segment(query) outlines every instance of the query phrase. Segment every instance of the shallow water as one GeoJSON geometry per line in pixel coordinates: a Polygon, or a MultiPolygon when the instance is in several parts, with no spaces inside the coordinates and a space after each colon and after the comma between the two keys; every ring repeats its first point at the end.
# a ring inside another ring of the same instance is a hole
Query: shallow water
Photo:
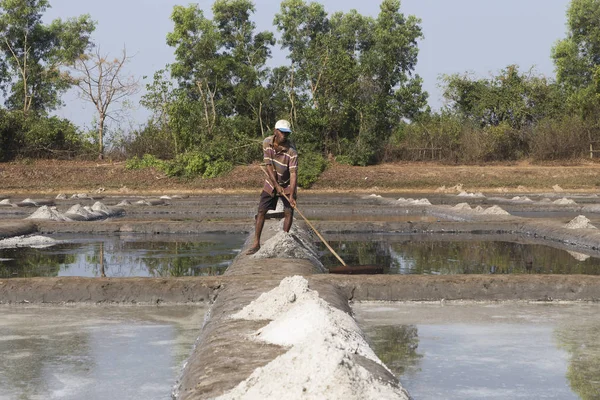
{"type": "Polygon", "coordinates": [[[358,321],[378,356],[396,374],[415,400],[451,399],[598,399],[600,395],[600,304],[528,304],[514,303],[492,304],[386,304],[360,303],[353,306],[358,321]]]}
{"type": "MultiPolygon", "coordinates": [[[[593,255],[559,249],[539,244],[520,243],[496,240],[482,240],[475,237],[468,240],[446,235],[442,241],[439,235],[426,238],[422,234],[413,238],[406,235],[373,235],[370,240],[337,240],[328,242],[348,265],[376,265],[384,267],[384,273],[393,274],[429,274],[442,275],[465,274],[581,274],[600,275],[600,257],[593,255]]],[[[339,266],[339,261],[327,250],[323,244],[319,244],[323,264],[327,267],[339,266]]]]}
{"type": "Polygon", "coordinates": [[[0,400],[25,399],[99,400],[110,399],[171,399],[171,392],[185,360],[189,356],[199,332],[206,309],[202,306],[152,307],[137,306],[133,307],[117,306],[40,307],[2,306],[0,314],[0,400]]]}
{"type": "Polygon", "coordinates": [[[248,235],[242,234],[163,235],[135,235],[129,234],[113,236],[83,235],[71,236],[67,235],[51,236],[63,243],[47,248],[30,248],[0,249],[0,278],[76,276],[89,277],[102,276],[102,271],[109,277],[130,277],[135,276],[152,277],[187,276],[221,275],[240,251],[248,235]]]}

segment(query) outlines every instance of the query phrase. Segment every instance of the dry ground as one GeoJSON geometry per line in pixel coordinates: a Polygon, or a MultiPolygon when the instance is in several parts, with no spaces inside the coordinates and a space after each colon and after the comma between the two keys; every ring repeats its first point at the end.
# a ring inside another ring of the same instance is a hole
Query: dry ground
{"type": "MultiPolygon", "coordinates": [[[[447,165],[432,163],[391,163],[366,167],[352,167],[344,165],[334,165],[324,172],[311,189],[315,191],[377,191],[381,192],[422,191],[433,191],[443,186],[449,188],[461,184],[466,191],[498,191],[521,192],[552,191],[555,184],[568,191],[600,191],[600,163],[582,161],[568,165],[547,164],[535,165],[528,163],[481,165],[447,165]]],[[[258,165],[240,166],[225,176],[214,179],[203,179],[185,180],[166,177],[162,172],[151,169],[133,171],[125,169],[125,163],[81,161],[40,160],[5,163],[0,163],[0,194],[21,193],[93,192],[120,193],[136,192],[155,193],[184,192],[192,194],[213,191],[257,191],[261,186],[263,174],[258,165]]]]}

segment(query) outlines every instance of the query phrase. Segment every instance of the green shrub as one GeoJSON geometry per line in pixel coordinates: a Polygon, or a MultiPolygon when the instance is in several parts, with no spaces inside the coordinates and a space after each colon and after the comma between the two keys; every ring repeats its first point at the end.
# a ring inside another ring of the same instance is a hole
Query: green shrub
{"type": "Polygon", "coordinates": [[[299,163],[298,176],[298,185],[303,188],[308,188],[317,180],[319,176],[327,167],[327,162],[321,154],[311,152],[302,155],[299,163]]]}
{"type": "Polygon", "coordinates": [[[144,154],[142,158],[135,156],[127,160],[125,165],[126,169],[133,170],[148,168],[155,168],[159,170],[165,170],[166,164],[165,162],[161,160],[150,154],[144,154]]]}

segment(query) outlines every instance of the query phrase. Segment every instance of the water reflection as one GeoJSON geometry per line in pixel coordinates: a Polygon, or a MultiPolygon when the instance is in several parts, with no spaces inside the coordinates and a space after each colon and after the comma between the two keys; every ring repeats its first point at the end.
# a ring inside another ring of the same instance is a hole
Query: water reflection
{"type": "Polygon", "coordinates": [[[220,275],[224,272],[238,253],[243,245],[247,235],[202,235],[169,237],[122,237],[118,236],[108,237],[61,238],[65,240],[75,242],[60,244],[49,248],[37,249],[30,248],[0,249],[0,278],[27,277],[83,276],[90,277],[101,276],[118,277],[139,276],[162,277],[220,275]]]}
{"type": "Polygon", "coordinates": [[[596,304],[538,305],[509,304],[469,305],[398,304],[380,305],[366,303],[353,305],[357,319],[376,353],[396,375],[415,399],[461,399],[550,398],[595,400],[600,399],[600,307],[596,304]]]}
{"type": "Polygon", "coordinates": [[[570,354],[570,360],[567,372],[567,378],[573,391],[577,393],[582,400],[600,400],[600,323],[591,321],[585,321],[572,327],[561,327],[556,331],[555,335],[560,346],[570,354]]]}
{"type": "MultiPolygon", "coordinates": [[[[349,265],[384,265],[384,273],[395,274],[516,274],[585,274],[596,275],[600,274],[600,258],[592,257],[580,254],[573,255],[567,251],[537,244],[528,244],[500,241],[437,241],[411,240],[395,242],[382,239],[373,241],[331,241],[330,244],[349,265]]],[[[323,264],[328,267],[338,266],[340,262],[321,245],[323,264]]]]}

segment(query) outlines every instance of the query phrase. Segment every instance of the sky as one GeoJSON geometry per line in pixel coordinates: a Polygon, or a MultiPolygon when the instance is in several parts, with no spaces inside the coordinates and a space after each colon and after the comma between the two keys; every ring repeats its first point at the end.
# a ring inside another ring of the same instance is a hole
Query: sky
{"type": "MultiPolygon", "coordinates": [[[[556,41],[566,36],[566,12],[571,0],[402,0],[400,12],[420,18],[424,37],[419,43],[419,54],[416,72],[424,79],[424,88],[429,94],[429,104],[435,111],[444,105],[438,80],[441,75],[468,72],[479,78],[497,75],[500,70],[512,64],[518,65],[523,73],[533,68],[536,73],[550,77],[554,77],[554,67],[550,56],[552,47],[556,41]]],[[[191,2],[172,0],[50,0],[51,7],[43,17],[46,24],[56,18],[64,19],[88,13],[98,23],[92,39],[103,53],[118,57],[124,46],[133,58],[127,67],[128,73],[140,78],[148,76],[141,84],[150,83],[155,72],[174,60],[173,49],[166,45],[166,35],[174,28],[169,18],[174,5],[187,5],[191,2]]],[[[93,106],[79,99],[72,90],[64,98],[66,105],[55,114],[67,118],[81,126],[91,128],[94,115],[93,106]]],[[[320,0],[328,12],[356,10],[363,15],[376,16],[379,12],[380,1],[350,0],[320,0]]],[[[255,0],[256,13],[253,18],[259,30],[276,31],[272,21],[279,10],[280,0],[255,0]]],[[[138,105],[123,124],[136,126],[145,122],[149,113],[138,105]]],[[[273,64],[281,65],[286,62],[285,54],[277,45],[273,52],[273,64]]],[[[196,2],[210,18],[213,0],[196,2]]]]}

